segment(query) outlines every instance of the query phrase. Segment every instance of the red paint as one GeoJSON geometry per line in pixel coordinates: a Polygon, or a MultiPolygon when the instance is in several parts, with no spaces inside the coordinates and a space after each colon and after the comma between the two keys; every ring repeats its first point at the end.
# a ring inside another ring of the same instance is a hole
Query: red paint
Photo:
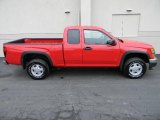
{"type": "Polygon", "coordinates": [[[124,41],[123,43],[119,41],[119,40],[103,29],[102,29],[98,27],[87,26],[89,27],[83,26],[78,26],[74,27],[67,27],[64,31],[64,38],[60,39],[55,38],[51,39],[49,38],[42,39],[44,38],[38,39],[28,39],[28,38],[24,40],[24,43],[8,43],[4,44],[4,49],[5,57],[6,61],[10,64],[15,64],[20,65],[21,63],[22,53],[31,51],[30,52],[34,51],[41,52],[47,54],[50,58],[54,66],[59,67],[119,67],[123,56],[126,52],[131,50],[144,52],[148,54],[150,58],[153,58],[153,56],[150,49],[153,48],[152,46],[147,44],[133,41],[129,41],[125,40],[124,41]],[[116,45],[86,45],[84,42],[84,32],[83,34],[84,29],[96,30],[100,31],[104,33],[115,41],[116,45]],[[68,44],[67,39],[67,34],[69,29],[76,29],[80,30],[80,43],[78,44],[68,44]],[[93,49],[91,50],[84,50],[85,47],[90,47],[93,49]]]}

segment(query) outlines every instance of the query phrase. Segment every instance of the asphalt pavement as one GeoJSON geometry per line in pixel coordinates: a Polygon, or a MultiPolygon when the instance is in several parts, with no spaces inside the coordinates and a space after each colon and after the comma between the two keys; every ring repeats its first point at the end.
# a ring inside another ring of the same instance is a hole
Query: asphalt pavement
{"type": "MultiPolygon", "coordinates": [[[[1,57],[0,62],[0,120],[160,120],[160,62],[158,64],[153,70],[148,70],[146,74],[143,78],[134,80],[126,78],[116,69],[96,68],[85,68],[81,69],[77,68],[60,69],[52,72],[52,73],[47,79],[38,81],[32,79],[23,71],[21,66],[9,65],[4,65],[1,57]]],[[[158,57],[160,61],[160,56],[160,54],[158,57]]]]}

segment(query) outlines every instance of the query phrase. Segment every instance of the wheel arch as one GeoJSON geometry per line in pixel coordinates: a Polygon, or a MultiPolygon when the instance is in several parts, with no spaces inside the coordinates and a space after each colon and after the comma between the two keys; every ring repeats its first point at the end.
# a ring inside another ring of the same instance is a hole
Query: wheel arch
{"type": "Polygon", "coordinates": [[[120,71],[124,70],[123,69],[124,63],[125,63],[127,59],[134,57],[137,57],[142,59],[147,63],[149,63],[149,58],[150,58],[147,52],[141,51],[128,51],[126,52],[125,52],[121,59],[120,66],[120,71]]]}
{"type": "Polygon", "coordinates": [[[26,51],[28,52],[23,52],[23,53],[21,57],[21,64],[23,67],[24,70],[26,67],[27,62],[28,62],[34,59],[38,59],[37,58],[45,60],[48,64],[49,66],[53,66],[53,65],[52,61],[50,57],[47,53],[35,51],[26,51]]]}

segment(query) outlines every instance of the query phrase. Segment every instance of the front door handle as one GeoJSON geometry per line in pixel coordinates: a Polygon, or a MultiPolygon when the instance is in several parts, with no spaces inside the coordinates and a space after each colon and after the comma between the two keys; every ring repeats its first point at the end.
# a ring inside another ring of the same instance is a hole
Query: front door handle
{"type": "Polygon", "coordinates": [[[85,47],[84,50],[92,50],[92,48],[90,47],[85,47]]]}

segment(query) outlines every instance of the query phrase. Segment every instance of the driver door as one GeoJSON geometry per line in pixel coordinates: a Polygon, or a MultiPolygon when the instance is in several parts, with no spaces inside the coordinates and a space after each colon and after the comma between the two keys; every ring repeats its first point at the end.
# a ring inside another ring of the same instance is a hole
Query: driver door
{"type": "Polygon", "coordinates": [[[109,45],[108,42],[109,41],[113,40],[103,32],[102,32],[99,30],[90,30],[88,29],[83,31],[84,36],[83,53],[83,65],[86,66],[116,66],[118,61],[119,52],[119,48],[118,45],[109,45]]]}

